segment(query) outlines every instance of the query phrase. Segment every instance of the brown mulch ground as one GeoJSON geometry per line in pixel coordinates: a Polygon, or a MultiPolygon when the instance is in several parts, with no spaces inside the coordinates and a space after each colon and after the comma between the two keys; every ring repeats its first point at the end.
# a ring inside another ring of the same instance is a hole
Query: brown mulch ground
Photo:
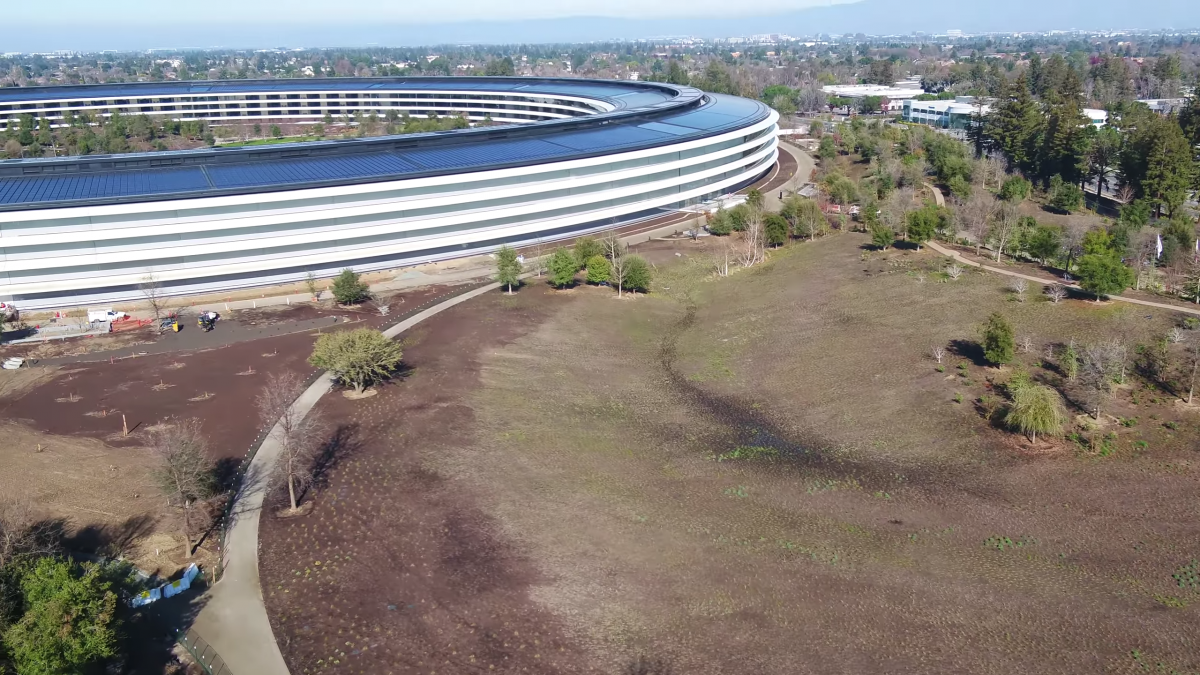
{"type": "Polygon", "coordinates": [[[588,669],[558,621],[527,595],[539,572],[512,544],[496,534],[490,517],[471,497],[428,466],[430,455],[474,440],[473,414],[462,398],[479,383],[478,354],[505,346],[571,298],[536,283],[510,298],[497,292],[449,310],[404,335],[407,376],[368,400],[350,401],[338,395],[326,396],[317,408],[325,418],[338,421],[343,445],[314,497],[315,509],[306,517],[263,519],[261,529],[263,591],[277,636],[292,672],[393,673],[537,672],[580,673],[588,669]]]}

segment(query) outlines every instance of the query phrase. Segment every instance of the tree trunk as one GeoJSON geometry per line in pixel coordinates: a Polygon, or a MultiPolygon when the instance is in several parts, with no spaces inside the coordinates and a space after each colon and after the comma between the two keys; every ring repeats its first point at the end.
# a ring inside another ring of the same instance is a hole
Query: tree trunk
{"type": "Polygon", "coordinates": [[[361,395],[363,392],[365,387],[363,382],[358,381],[353,383],[355,390],[356,394],[361,395]]]}
{"type": "Polygon", "coordinates": [[[512,288],[512,284],[510,283],[506,286],[508,286],[508,294],[511,295],[513,294],[512,288]]]}
{"type": "Polygon", "coordinates": [[[289,473],[288,480],[288,485],[291,508],[294,512],[297,508],[297,502],[294,484],[294,477],[289,473]]]}
{"type": "Polygon", "coordinates": [[[182,532],[185,544],[185,556],[190,559],[192,556],[192,545],[190,539],[189,514],[189,507],[185,504],[183,514],[182,532]]]}
{"type": "Polygon", "coordinates": [[[1031,432],[1031,445],[1036,445],[1036,431],[1031,432]]]}

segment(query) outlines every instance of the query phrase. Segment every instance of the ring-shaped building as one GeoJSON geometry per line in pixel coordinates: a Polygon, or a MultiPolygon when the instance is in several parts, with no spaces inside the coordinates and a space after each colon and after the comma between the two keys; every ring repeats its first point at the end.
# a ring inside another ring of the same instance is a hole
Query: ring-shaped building
{"type": "Polygon", "coordinates": [[[566,79],[460,77],[145,83],[0,89],[0,129],[27,114],[60,125],[74,113],[168,116],[177,120],[203,119],[214,125],[254,122],[317,122],[329,115],[461,115],[486,125],[453,131],[236,148],[0,161],[0,298],[28,309],[143,298],[139,285],[150,275],[170,295],[194,294],[297,281],[311,274],[328,277],[343,269],[378,270],[490,251],[503,244],[522,245],[564,238],[650,218],[736,190],[769,173],[777,158],[776,113],[760,102],[659,83],[566,79]]]}

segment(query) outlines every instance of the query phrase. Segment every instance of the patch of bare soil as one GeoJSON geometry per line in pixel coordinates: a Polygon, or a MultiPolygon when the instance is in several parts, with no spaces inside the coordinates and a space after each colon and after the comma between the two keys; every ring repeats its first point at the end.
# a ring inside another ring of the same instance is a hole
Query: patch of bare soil
{"type": "Polygon", "coordinates": [[[438,455],[468,447],[476,437],[473,414],[463,397],[478,384],[480,355],[498,349],[532,328],[568,300],[539,285],[524,288],[515,296],[493,294],[462,304],[422,324],[418,339],[408,336],[405,379],[382,387],[372,399],[354,401],[327,395],[317,408],[338,425],[334,450],[325,458],[309,516],[265,519],[261,526],[263,591],[277,638],[292,672],[368,673],[495,672],[577,673],[592,672],[561,623],[529,595],[541,576],[522,551],[498,532],[489,513],[456,483],[432,468],[438,455]]]}

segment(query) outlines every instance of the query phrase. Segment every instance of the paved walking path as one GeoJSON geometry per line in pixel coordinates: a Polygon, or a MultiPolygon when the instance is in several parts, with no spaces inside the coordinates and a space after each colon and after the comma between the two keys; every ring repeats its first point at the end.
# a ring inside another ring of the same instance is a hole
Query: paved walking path
{"type": "MultiPolygon", "coordinates": [[[[933,241],[929,241],[925,243],[929,248],[953,259],[964,265],[975,267],[988,271],[1012,277],[1020,278],[1043,284],[1051,284],[1058,283],[1068,288],[1087,293],[1078,284],[1067,284],[1055,279],[1021,273],[990,266],[968,260],[962,257],[961,253],[947,248],[933,241]]],[[[1171,310],[1200,316],[1200,306],[1194,309],[1178,305],[1150,301],[1110,294],[1109,299],[1117,301],[1163,309],[1171,310]]]]}
{"type": "MultiPolygon", "coordinates": [[[[279,457],[280,447],[273,432],[262,444],[250,463],[235,501],[223,551],[224,575],[213,587],[193,627],[222,658],[234,675],[290,675],[268,620],[261,591],[258,562],[258,534],[261,512],[269,477],[279,457]]],[[[499,289],[499,284],[492,283],[441,301],[384,331],[384,335],[393,338],[413,326],[449,308],[485,293],[499,289]]],[[[303,415],[308,413],[332,387],[333,373],[325,372],[291,406],[303,415]]]]}

